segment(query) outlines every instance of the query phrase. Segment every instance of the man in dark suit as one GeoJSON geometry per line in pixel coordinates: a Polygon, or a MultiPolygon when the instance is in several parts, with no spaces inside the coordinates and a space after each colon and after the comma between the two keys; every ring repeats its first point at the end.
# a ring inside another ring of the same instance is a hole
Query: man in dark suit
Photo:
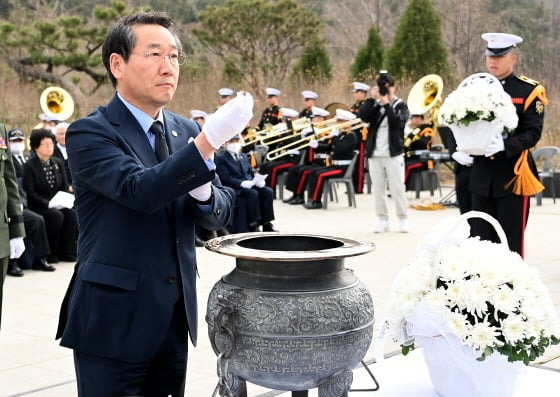
{"type": "Polygon", "coordinates": [[[216,157],[216,169],[221,180],[225,186],[231,187],[235,191],[237,206],[242,207],[239,212],[246,215],[246,219],[234,219],[234,232],[259,231],[262,224],[262,231],[275,231],[271,221],[274,220],[274,214],[273,205],[274,193],[271,188],[265,185],[264,179],[255,180],[254,175],[249,163],[248,156],[241,152],[240,136],[235,136],[227,142],[225,152],[216,157]]]}
{"type": "Polygon", "coordinates": [[[173,21],[164,13],[140,13],[123,18],[110,30],[103,45],[102,59],[118,94],[108,104],[97,109],[89,116],[71,124],[66,137],[70,169],[73,177],[80,230],[77,267],[61,309],[58,336],[62,336],[61,345],[74,349],[74,358],[79,396],[184,396],[188,333],[194,345],[197,337],[196,262],[194,240],[195,222],[210,230],[220,229],[229,222],[232,197],[220,186],[209,159],[217,148],[246,125],[252,115],[252,96],[242,92],[208,118],[201,134],[196,122],[162,109],[173,99],[179,76],[179,67],[185,60],[180,41],[173,29],[173,21]]]}
{"type": "Polygon", "coordinates": [[[54,156],[60,158],[64,163],[67,177],[69,185],[72,186],[72,181],[71,176],[68,165],[68,159],[65,140],[66,133],[70,123],[64,122],[59,123],[53,128],[53,132],[56,140],[56,144],[54,150],[54,156]]]}

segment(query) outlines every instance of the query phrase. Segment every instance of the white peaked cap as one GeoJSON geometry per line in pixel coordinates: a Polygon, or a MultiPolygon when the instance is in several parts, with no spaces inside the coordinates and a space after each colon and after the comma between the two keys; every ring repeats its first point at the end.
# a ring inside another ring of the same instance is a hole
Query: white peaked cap
{"type": "Polygon", "coordinates": [[[336,117],[334,117],[338,120],[341,120],[348,121],[356,118],[356,115],[349,111],[341,109],[336,109],[336,117]]]}
{"type": "Polygon", "coordinates": [[[275,88],[268,87],[265,91],[267,96],[279,96],[281,93],[281,91],[275,88]]]}
{"type": "Polygon", "coordinates": [[[228,88],[220,88],[218,91],[219,95],[222,96],[231,96],[235,93],[234,92],[232,89],[228,88]]]}
{"type": "Polygon", "coordinates": [[[326,117],[330,115],[330,112],[322,108],[313,106],[312,109],[312,115],[315,116],[319,116],[326,117]]]}
{"type": "Polygon", "coordinates": [[[195,109],[191,110],[191,117],[194,118],[205,118],[209,115],[207,113],[201,110],[200,110],[195,109]]]}
{"type": "Polygon", "coordinates": [[[320,96],[315,92],[307,90],[303,91],[301,92],[303,93],[301,93],[304,99],[316,99],[320,96]]]}
{"type": "Polygon", "coordinates": [[[515,35],[506,33],[485,33],[481,35],[482,39],[487,40],[487,45],[486,56],[499,56],[505,54],[514,48],[518,44],[524,40],[519,36],[515,35]]]}
{"type": "Polygon", "coordinates": [[[366,84],[359,82],[353,82],[353,87],[354,91],[360,91],[358,90],[365,91],[367,91],[366,92],[370,90],[370,86],[366,84]]]}
{"type": "Polygon", "coordinates": [[[299,113],[295,110],[290,108],[281,108],[280,113],[281,113],[281,117],[288,117],[293,118],[298,117],[299,113]]]}

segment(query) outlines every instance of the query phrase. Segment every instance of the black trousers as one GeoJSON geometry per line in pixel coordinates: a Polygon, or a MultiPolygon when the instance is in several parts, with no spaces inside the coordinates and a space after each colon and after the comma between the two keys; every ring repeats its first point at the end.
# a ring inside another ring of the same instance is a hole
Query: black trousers
{"type": "MultiPolygon", "coordinates": [[[[472,209],[484,212],[496,218],[504,230],[507,238],[510,250],[519,253],[523,258],[524,254],[524,231],[528,219],[529,209],[529,196],[507,195],[507,196],[495,198],[491,197],[486,197],[473,193],[472,196],[472,209]]],[[[498,237],[491,225],[484,220],[480,219],[473,219],[471,222],[471,235],[478,236],[483,240],[489,240],[495,242],[499,242],[498,237]]]]}
{"type": "Polygon", "coordinates": [[[247,216],[249,224],[255,223],[258,224],[263,224],[274,220],[274,212],[273,208],[274,192],[270,187],[266,186],[261,188],[257,187],[253,187],[250,189],[241,189],[239,196],[243,197],[246,202],[247,216]]]}
{"type": "Polygon", "coordinates": [[[309,174],[312,169],[320,168],[321,166],[314,164],[310,164],[306,165],[295,165],[289,169],[286,181],[286,189],[292,192],[297,195],[303,195],[306,187],[309,174]]]}
{"type": "Polygon", "coordinates": [[[472,208],[472,200],[471,193],[469,189],[469,182],[470,178],[471,168],[466,166],[458,165],[455,175],[455,188],[458,206],[461,214],[470,211],[472,208]]]}
{"type": "Polygon", "coordinates": [[[43,216],[45,223],[51,255],[61,257],[76,256],[77,232],[77,217],[74,209],[35,209],[36,212],[43,216]]]}
{"type": "Polygon", "coordinates": [[[155,397],[183,397],[185,393],[185,383],[187,363],[187,331],[186,318],[182,296],[175,305],[174,313],[167,334],[156,354],[147,361],[136,363],[131,363],[92,355],[74,350],[74,359],[79,397],[113,397],[132,396],[155,397]]]}
{"type": "Polygon", "coordinates": [[[24,207],[23,212],[24,225],[26,236],[24,239],[26,249],[21,257],[17,260],[19,265],[23,269],[27,269],[32,267],[33,263],[36,259],[45,258],[50,254],[49,244],[44,217],[24,207]]]}

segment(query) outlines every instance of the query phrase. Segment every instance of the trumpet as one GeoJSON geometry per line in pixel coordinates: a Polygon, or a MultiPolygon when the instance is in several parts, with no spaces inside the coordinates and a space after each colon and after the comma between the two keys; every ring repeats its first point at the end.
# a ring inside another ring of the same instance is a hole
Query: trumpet
{"type": "Polygon", "coordinates": [[[269,152],[267,155],[267,160],[272,161],[290,154],[291,151],[300,150],[307,147],[312,140],[322,140],[328,138],[333,129],[336,128],[340,129],[343,133],[367,126],[361,119],[357,118],[343,122],[333,123],[329,126],[324,128],[315,128],[313,125],[314,133],[310,135],[295,141],[289,143],[269,152]]]}

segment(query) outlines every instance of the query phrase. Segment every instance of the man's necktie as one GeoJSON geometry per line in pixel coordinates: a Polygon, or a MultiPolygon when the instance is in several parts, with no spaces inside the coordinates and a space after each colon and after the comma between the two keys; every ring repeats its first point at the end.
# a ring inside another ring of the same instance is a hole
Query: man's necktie
{"type": "Polygon", "coordinates": [[[164,132],[163,127],[159,121],[155,121],[150,128],[150,132],[154,133],[155,139],[155,153],[159,163],[165,160],[169,157],[169,151],[166,140],[164,132]]]}

